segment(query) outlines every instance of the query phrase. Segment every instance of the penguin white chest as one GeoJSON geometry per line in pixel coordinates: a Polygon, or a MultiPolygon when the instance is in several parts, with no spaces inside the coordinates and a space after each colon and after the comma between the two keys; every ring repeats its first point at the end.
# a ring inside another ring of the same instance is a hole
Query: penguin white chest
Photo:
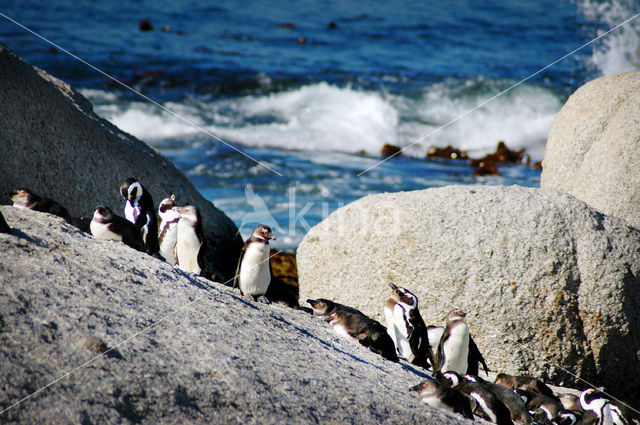
{"type": "Polygon", "coordinates": [[[176,262],[176,258],[174,252],[177,242],[179,214],[177,214],[163,220],[159,229],[159,241],[160,253],[165,260],[170,264],[174,265],[176,262]]]}
{"type": "Polygon", "coordinates": [[[129,221],[133,223],[135,223],[137,218],[141,213],[141,207],[138,205],[134,205],[129,201],[128,200],[125,204],[124,215],[125,213],[125,218],[129,221]]]}
{"type": "Polygon", "coordinates": [[[90,229],[91,233],[95,239],[106,240],[122,241],[122,235],[118,234],[111,231],[108,224],[99,222],[92,220],[90,224],[90,229]]]}
{"type": "Polygon", "coordinates": [[[451,329],[449,337],[445,342],[443,347],[444,355],[443,371],[454,371],[463,375],[467,372],[468,363],[467,359],[469,350],[469,331],[468,326],[464,323],[459,323],[454,326],[451,329]]]}
{"type": "Polygon", "coordinates": [[[245,251],[240,268],[239,283],[239,287],[244,295],[261,296],[265,294],[270,283],[270,279],[269,256],[270,252],[269,245],[260,243],[250,243],[245,251]]]}
{"type": "Polygon", "coordinates": [[[177,239],[175,248],[178,265],[181,269],[191,273],[199,274],[201,270],[197,260],[199,251],[202,244],[197,235],[192,224],[183,218],[178,222],[177,233],[177,239]]]}
{"type": "Polygon", "coordinates": [[[409,331],[406,325],[406,316],[405,318],[406,311],[400,303],[399,303],[394,306],[393,310],[385,311],[388,326],[386,331],[390,334],[395,345],[399,356],[410,362],[413,361],[414,357],[413,351],[409,342],[409,331]]]}

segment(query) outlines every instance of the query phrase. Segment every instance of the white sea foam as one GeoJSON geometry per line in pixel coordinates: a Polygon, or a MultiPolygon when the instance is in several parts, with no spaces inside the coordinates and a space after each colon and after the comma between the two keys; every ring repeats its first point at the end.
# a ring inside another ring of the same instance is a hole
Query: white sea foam
{"type": "MultiPolygon", "coordinates": [[[[180,115],[234,144],[297,150],[353,152],[363,151],[377,155],[384,144],[388,143],[405,147],[459,116],[497,93],[510,83],[494,83],[479,79],[467,81],[447,81],[425,87],[423,96],[417,99],[320,83],[268,95],[250,96],[206,102],[172,103],[165,105],[180,115]]],[[[562,105],[559,98],[547,89],[530,86],[522,86],[503,95],[411,147],[404,154],[423,157],[429,147],[450,145],[477,153],[493,151],[498,141],[503,140],[512,148],[525,148],[535,158],[542,158],[547,134],[555,115],[562,105]]],[[[197,138],[207,139],[206,135],[186,122],[151,105],[139,102],[128,103],[115,101],[96,105],[97,112],[125,131],[151,143],[163,139],[197,138]]],[[[105,98],[101,93],[87,93],[88,97],[105,98]]]]}
{"type": "MultiPolygon", "coordinates": [[[[614,31],[593,45],[591,63],[601,75],[608,75],[620,72],[633,71],[640,69],[640,16],[614,31]]],[[[607,29],[599,30],[598,35],[630,18],[639,11],[637,2],[627,0],[611,1],[604,1],[584,0],[578,2],[578,8],[588,20],[605,24],[607,29]]]]}

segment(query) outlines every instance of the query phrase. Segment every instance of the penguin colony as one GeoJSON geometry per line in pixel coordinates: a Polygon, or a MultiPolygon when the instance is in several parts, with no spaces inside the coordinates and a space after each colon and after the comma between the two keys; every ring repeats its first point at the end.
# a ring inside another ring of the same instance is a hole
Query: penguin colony
{"type": "MultiPolygon", "coordinates": [[[[90,219],[83,217],[72,217],[64,207],[50,198],[41,197],[28,189],[20,188],[7,193],[16,208],[27,209],[56,215],[97,239],[121,242],[135,249],[167,262],[187,272],[199,275],[203,274],[204,236],[200,211],[194,206],[177,206],[175,193],[163,200],[156,211],[152,196],[136,178],[126,178],[119,191],[125,202],[123,210],[124,217],[115,214],[109,207],[102,205],[98,206],[90,219]]],[[[261,225],[257,227],[243,248],[238,265],[239,286],[243,294],[263,299],[271,279],[268,241],[275,238],[270,228],[261,225]]],[[[0,232],[7,233],[11,230],[0,213],[0,232]]]]}
{"type": "MultiPolygon", "coordinates": [[[[615,401],[593,388],[585,390],[578,396],[571,394],[555,395],[549,387],[535,377],[498,374],[493,384],[478,376],[480,366],[489,374],[486,363],[471,335],[465,320],[468,312],[455,308],[447,316],[445,326],[426,325],[418,310],[418,298],[407,289],[390,283],[391,295],[384,305],[386,327],[354,308],[325,299],[308,299],[314,315],[327,322],[338,335],[355,341],[394,363],[402,360],[423,368],[433,376],[408,389],[417,393],[421,400],[429,406],[446,410],[472,420],[479,417],[499,425],[511,425],[515,422],[526,425],[640,425],[640,417],[625,405],[615,401]]],[[[24,188],[8,192],[14,207],[54,214],[98,239],[118,241],[176,266],[189,273],[202,274],[203,237],[201,214],[195,206],[175,206],[176,196],[172,195],[161,202],[156,212],[151,195],[136,178],[128,178],[119,189],[125,201],[124,218],[115,214],[107,206],[98,206],[91,219],[70,216],[64,207],[50,198],[42,197],[24,188]]],[[[265,297],[271,278],[269,241],[277,239],[268,226],[258,225],[242,248],[233,284],[244,295],[263,302],[269,302],[265,297]]],[[[10,233],[11,229],[0,212],[0,232],[10,233]]]]}

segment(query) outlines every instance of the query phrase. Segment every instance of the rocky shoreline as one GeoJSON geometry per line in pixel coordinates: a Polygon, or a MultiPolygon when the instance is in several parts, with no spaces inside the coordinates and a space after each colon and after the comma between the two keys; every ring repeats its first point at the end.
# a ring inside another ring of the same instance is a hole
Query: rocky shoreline
{"type": "MultiPolygon", "coordinates": [[[[222,284],[191,275],[119,243],[96,241],[55,216],[0,206],[12,232],[0,234],[0,274],[0,410],[2,423],[102,423],[426,423],[437,424],[466,423],[465,419],[425,406],[409,389],[428,374],[407,363],[391,363],[364,348],[336,336],[326,324],[301,311],[276,304],[264,305],[242,298],[222,284]]],[[[555,384],[574,385],[582,378],[632,403],[639,403],[640,290],[640,232],[632,221],[637,207],[634,196],[620,198],[619,208],[607,210],[609,198],[585,202],[560,191],[557,163],[546,156],[542,190],[517,187],[452,187],[369,196],[340,209],[309,232],[298,251],[299,280],[291,274],[291,258],[282,261],[282,301],[291,306],[296,296],[332,298],[380,319],[389,280],[412,289],[422,299],[421,311],[429,323],[439,324],[451,304],[473,309],[469,326],[491,369],[514,374],[529,373],[555,384]]],[[[173,165],[148,146],[94,115],[90,103],[66,84],[25,63],[0,44],[0,91],[7,100],[0,103],[0,138],[10,151],[0,161],[6,173],[0,184],[0,193],[23,185],[60,200],[73,214],[84,215],[98,202],[120,210],[118,187],[122,179],[135,174],[155,194],[177,193],[181,201],[201,208],[210,249],[211,274],[222,283],[232,275],[242,241],[233,222],[204,198],[173,165]]],[[[640,193],[634,169],[625,162],[616,171],[635,193],[640,193]]],[[[560,136],[550,136],[555,145],[563,143],[562,135],[577,131],[560,128],[560,136]]]]}

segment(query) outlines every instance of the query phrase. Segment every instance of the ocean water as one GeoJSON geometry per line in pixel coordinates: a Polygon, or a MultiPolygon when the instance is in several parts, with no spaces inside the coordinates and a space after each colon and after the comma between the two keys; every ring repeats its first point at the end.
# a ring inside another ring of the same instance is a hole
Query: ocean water
{"type": "MultiPolygon", "coordinates": [[[[540,170],[521,164],[500,166],[501,176],[475,177],[465,161],[424,159],[429,147],[453,145],[476,157],[492,151],[501,139],[511,148],[525,149],[533,161],[542,159],[548,131],[558,110],[577,87],[596,77],[640,68],[640,17],[527,80],[528,77],[640,11],[640,4],[630,1],[477,1],[463,0],[420,2],[399,1],[247,2],[193,0],[176,2],[56,1],[0,1],[0,41],[29,62],[72,84],[91,100],[98,114],[160,150],[185,172],[202,193],[236,222],[245,238],[258,221],[276,227],[277,246],[294,250],[308,229],[338,207],[368,194],[421,189],[452,184],[516,184],[538,187],[540,170]],[[381,163],[380,148],[387,143],[406,148],[401,157],[381,163]],[[64,48],[119,81],[112,80],[65,53],[64,48]],[[57,48],[6,18],[13,19],[55,44],[57,48]],[[140,20],[150,21],[153,31],[139,31],[140,20]],[[164,106],[163,110],[139,94],[164,106]]],[[[154,194],[157,201],[169,194],[154,194]]]]}

